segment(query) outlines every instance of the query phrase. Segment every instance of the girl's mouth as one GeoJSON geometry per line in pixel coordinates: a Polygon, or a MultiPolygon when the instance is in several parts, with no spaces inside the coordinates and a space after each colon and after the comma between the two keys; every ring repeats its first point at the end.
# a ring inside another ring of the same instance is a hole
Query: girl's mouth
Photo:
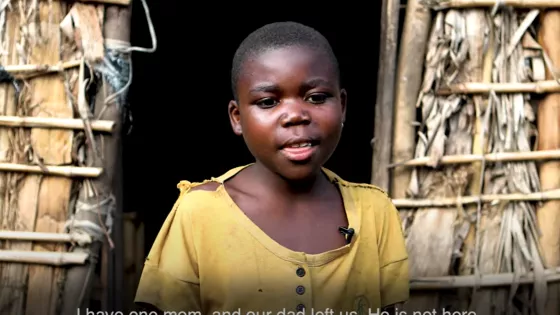
{"type": "Polygon", "coordinates": [[[305,142],[293,143],[285,146],[280,150],[288,160],[295,161],[304,161],[310,159],[317,149],[317,145],[309,141],[303,141],[305,142]]]}

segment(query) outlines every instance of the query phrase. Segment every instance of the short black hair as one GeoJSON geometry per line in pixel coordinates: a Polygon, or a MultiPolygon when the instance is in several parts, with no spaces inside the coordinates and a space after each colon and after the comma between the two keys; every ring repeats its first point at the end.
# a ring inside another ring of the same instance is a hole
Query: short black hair
{"type": "Polygon", "coordinates": [[[237,83],[244,63],[248,58],[259,54],[271,49],[294,46],[298,46],[310,48],[326,54],[335,69],[337,80],[340,80],[340,74],[338,61],[328,40],[318,31],[308,26],[295,22],[288,21],[286,22],[277,22],[265,25],[254,31],[245,38],[240,45],[235,53],[232,64],[231,75],[231,86],[234,97],[237,99],[237,83]]]}

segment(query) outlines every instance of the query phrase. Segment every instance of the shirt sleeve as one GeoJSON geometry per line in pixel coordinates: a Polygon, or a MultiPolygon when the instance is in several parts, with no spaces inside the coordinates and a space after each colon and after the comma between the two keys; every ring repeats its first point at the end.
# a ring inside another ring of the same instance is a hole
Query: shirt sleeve
{"type": "Polygon", "coordinates": [[[137,305],[166,312],[195,311],[201,311],[200,292],[200,287],[196,249],[194,245],[191,216],[193,208],[197,207],[200,202],[191,196],[188,192],[188,184],[182,182],[178,186],[181,191],[180,195],[172,210],[166,219],[155,240],[145,262],[137,290],[135,300],[137,305]]]}
{"type": "Polygon", "coordinates": [[[378,233],[380,268],[381,302],[383,308],[393,304],[406,302],[409,298],[409,269],[408,256],[400,218],[396,208],[387,196],[384,209],[378,233]]]}

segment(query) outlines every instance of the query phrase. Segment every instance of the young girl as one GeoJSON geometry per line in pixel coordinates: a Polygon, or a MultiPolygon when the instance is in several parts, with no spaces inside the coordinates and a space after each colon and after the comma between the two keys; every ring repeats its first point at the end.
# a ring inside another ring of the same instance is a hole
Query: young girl
{"type": "Polygon", "coordinates": [[[240,46],[234,57],[232,71],[232,88],[235,96],[228,109],[233,132],[243,137],[256,162],[252,164],[235,168],[223,175],[200,183],[179,182],[180,196],[164,224],[147,258],[136,296],[136,303],[172,314],[223,314],[227,311],[248,314],[286,315],[297,314],[380,314],[385,309],[407,300],[409,295],[408,259],[398,213],[386,194],[375,186],[348,182],[322,167],[334,151],[340,139],[346,112],[346,92],[340,87],[338,63],[327,40],[315,30],[297,23],[286,22],[266,25],[249,35],[240,46]]]}

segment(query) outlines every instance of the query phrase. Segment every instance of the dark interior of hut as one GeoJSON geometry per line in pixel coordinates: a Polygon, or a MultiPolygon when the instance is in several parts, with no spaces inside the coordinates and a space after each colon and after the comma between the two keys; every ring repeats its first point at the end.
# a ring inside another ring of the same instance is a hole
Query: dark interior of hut
{"type": "MultiPolygon", "coordinates": [[[[179,194],[176,185],[180,180],[199,181],[212,176],[218,176],[233,167],[254,162],[241,139],[234,135],[230,127],[226,107],[231,98],[230,81],[231,60],[238,44],[253,30],[269,22],[292,20],[314,27],[326,36],[339,60],[342,74],[342,82],[348,93],[348,112],[341,143],[326,166],[347,180],[361,182],[370,182],[374,112],[376,97],[380,23],[380,5],[370,3],[348,6],[333,2],[336,6],[315,7],[298,3],[293,5],[283,2],[281,6],[247,4],[221,8],[225,12],[216,15],[216,3],[196,3],[196,9],[187,1],[148,1],[151,16],[157,35],[157,50],[154,54],[133,53],[133,82],[129,93],[133,122],[132,130],[123,139],[124,181],[124,212],[138,212],[145,224],[146,253],[179,194]]],[[[137,1],[133,8],[132,27],[132,43],[137,46],[151,47],[150,36],[141,3],[137,1]]]]}

